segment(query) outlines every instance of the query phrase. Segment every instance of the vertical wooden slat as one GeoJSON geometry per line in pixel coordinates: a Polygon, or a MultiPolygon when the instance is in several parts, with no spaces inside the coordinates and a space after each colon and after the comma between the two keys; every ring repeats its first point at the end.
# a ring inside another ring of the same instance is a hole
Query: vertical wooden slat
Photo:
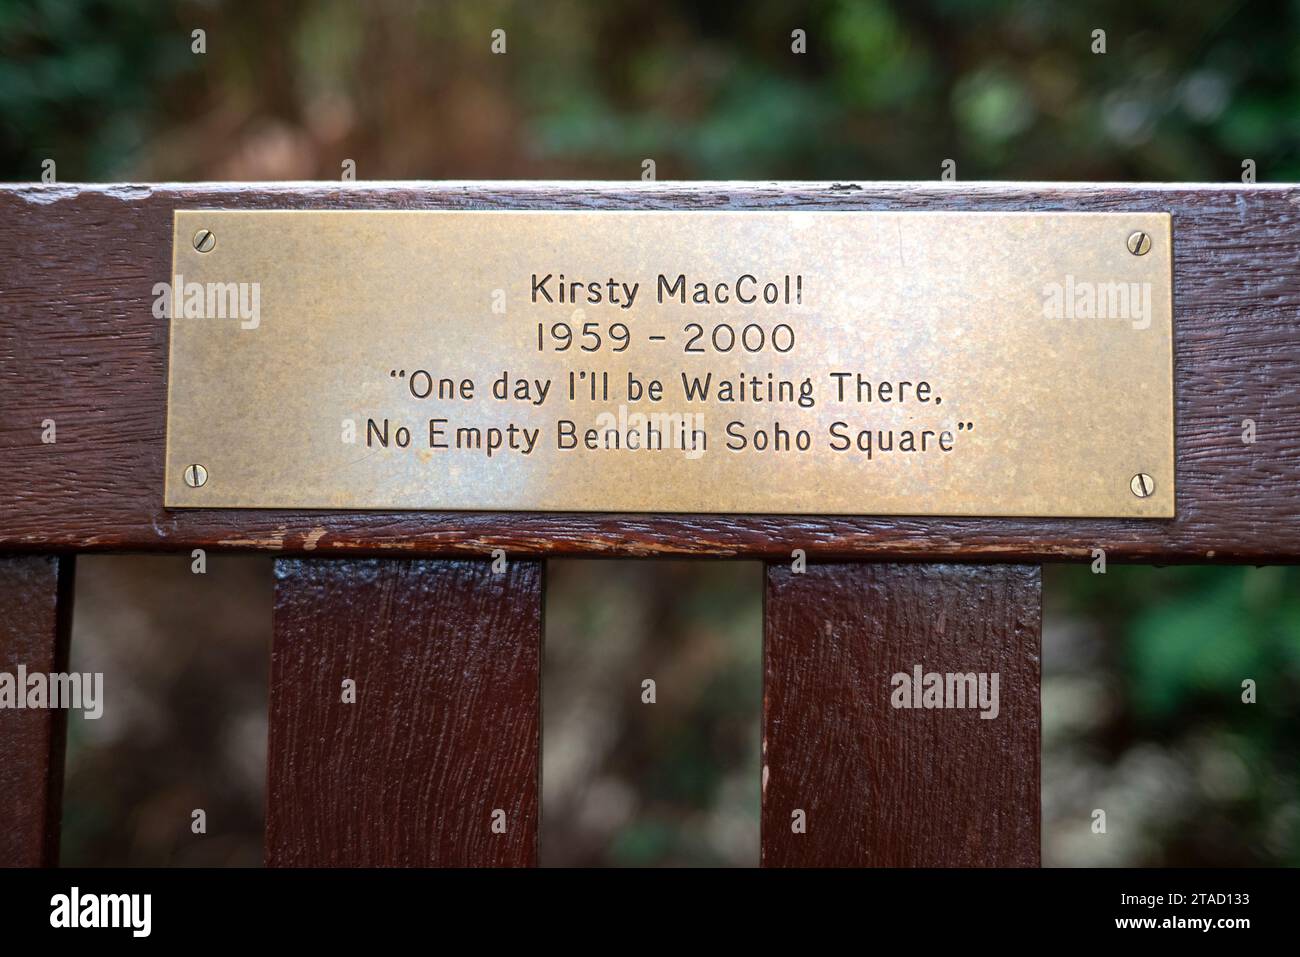
{"type": "Polygon", "coordinates": [[[537,562],[511,562],[497,574],[487,562],[428,560],[282,560],[277,561],[271,687],[266,859],[271,866],[531,866],[536,864],[539,793],[539,670],[542,606],[542,565],[537,562]],[[356,702],[343,703],[343,680],[356,681],[356,702]]]}
{"type": "MultiPolygon", "coordinates": [[[[55,866],[58,861],[67,712],[63,709],[2,709],[0,717],[0,866],[21,867],[55,866]]],[[[73,592],[74,558],[49,556],[0,556],[0,671],[17,679],[20,664],[28,674],[66,672],[73,592]]]]}
{"type": "Polygon", "coordinates": [[[782,565],[768,565],[766,577],[763,810],[763,862],[765,866],[1035,866],[1039,865],[1040,570],[1024,566],[854,564],[812,565],[801,575],[782,565]],[[891,705],[894,674],[913,674],[917,664],[927,673],[999,673],[998,717],[981,719],[979,709],[904,709],[891,705]],[[804,811],[806,832],[794,832],[794,811],[804,811]]]}

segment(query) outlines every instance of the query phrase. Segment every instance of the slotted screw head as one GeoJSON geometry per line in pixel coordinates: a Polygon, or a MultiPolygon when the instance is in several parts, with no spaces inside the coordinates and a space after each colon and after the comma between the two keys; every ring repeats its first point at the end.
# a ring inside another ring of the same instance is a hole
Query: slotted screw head
{"type": "Polygon", "coordinates": [[[1152,244],[1150,235],[1143,231],[1139,230],[1132,233],[1128,238],[1127,243],[1127,247],[1132,254],[1136,256],[1143,256],[1149,252],[1152,244]]]}

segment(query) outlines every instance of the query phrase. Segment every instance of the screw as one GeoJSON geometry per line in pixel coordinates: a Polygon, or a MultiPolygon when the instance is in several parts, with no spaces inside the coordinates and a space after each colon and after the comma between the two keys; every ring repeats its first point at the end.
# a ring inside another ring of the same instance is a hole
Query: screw
{"type": "Polygon", "coordinates": [[[1154,480],[1148,473],[1138,473],[1131,479],[1130,486],[1132,493],[1139,498],[1145,498],[1151,496],[1154,492],[1154,480]]]}
{"type": "Polygon", "coordinates": [[[185,469],[184,478],[187,485],[193,488],[197,488],[202,486],[206,483],[208,476],[206,468],[199,464],[192,464],[185,469]]]}
{"type": "Polygon", "coordinates": [[[1150,236],[1144,231],[1139,230],[1132,233],[1127,240],[1127,248],[1134,256],[1143,256],[1149,252],[1152,244],[1150,236]]]}
{"type": "Polygon", "coordinates": [[[193,236],[193,245],[195,249],[201,253],[206,253],[212,250],[215,245],[215,237],[211,230],[205,229],[201,229],[193,236]]]}

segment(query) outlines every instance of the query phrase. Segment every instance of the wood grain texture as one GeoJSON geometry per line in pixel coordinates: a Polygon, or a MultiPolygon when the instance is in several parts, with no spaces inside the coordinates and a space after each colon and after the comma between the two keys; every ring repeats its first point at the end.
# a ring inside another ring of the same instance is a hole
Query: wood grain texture
{"type": "Polygon", "coordinates": [[[1039,866],[1040,813],[1040,571],[1026,566],[836,564],[809,566],[805,575],[774,564],[767,567],[765,607],[764,768],[762,824],[763,866],[1039,866]],[[911,672],[918,663],[924,672],[999,673],[999,716],[984,720],[977,709],[897,709],[891,706],[891,675],[911,672]],[[793,833],[793,810],[806,812],[806,833],[793,833]]]}
{"type": "Polygon", "coordinates": [[[487,562],[432,560],[277,560],[269,737],[266,857],[269,866],[536,866],[539,796],[539,669],[542,603],[542,566],[536,562],[512,562],[498,575],[487,562]],[[347,677],[356,682],[356,703],[342,703],[342,686],[347,677]],[[493,833],[493,811],[504,810],[505,833],[493,833]]]}
{"type": "Polygon", "coordinates": [[[261,550],[290,554],[486,556],[494,548],[533,554],[787,556],[796,547],[819,559],[1030,561],[1090,560],[1092,548],[1105,547],[1110,561],[1280,562],[1300,559],[1300,268],[1300,190],[1291,187],[955,184],[397,184],[371,186],[343,184],[0,187],[0,502],[0,547],[12,550],[164,550],[196,547],[261,550]],[[1177,508],[1174,521],[854,517],[167,510],[161,507],[168,327],[151,314],[153,284],[169,280],[172,211],[178,208],[393,209],[713,209],[1169,211],[1174,224],[1177,508]],[[50,417],[58,423],[58,443],[40,443],[41,422],[50,417]],[[1248,445],[1240,438],[1246,417],[1257,422],[1258,440],[1248,445]]]}
{"type": "MultiPolygon", "coordinates": [[[[60,709],[18,710],[0,709],[0,867],[52,867],[58,864],[67,711],[60,709]]],[[[29,673],[66,672],[72,608],[74,561],[73,557],[33,556],[0,556],[0,671],[16,677],[19,664],[29,673]]]]}

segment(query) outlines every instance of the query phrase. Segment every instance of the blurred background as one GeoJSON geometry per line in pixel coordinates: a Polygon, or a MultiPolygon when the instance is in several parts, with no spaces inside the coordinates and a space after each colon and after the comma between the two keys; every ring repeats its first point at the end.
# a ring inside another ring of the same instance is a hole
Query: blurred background
{"type": "MultiPolygon", "coordinates": [[[[635,0],[627,2],[198,2],[167,5],[141,0],[0,0],[0,179],[33,182],[52,158],[60,181],[337,179],[350,159],[359,179],[640,178],[644,158],[655,159],[658,179],[937,179],[944,159],[956,160],[958,179],[1239,181],[1249,159],[1260,181],[1300,181],[1300,4],[1293,2],[1005,2],[1001,0],[831,0],[807,3],[635,0]],[[489,50],[495,29],[506,30],[506,54],[489,50]],[[805,31],[807,53],[792,53],[791,31],[805,31]]],[[[1289,568],[1111,568],[1102,576],[1083,566],[1044,570],[1043,854],[1048,865],[1300,864],[1300,570],[1289,568]],[[1091,810],[1107,809],[1108,834],[1091,833],[1091,810]],[[1258,704],[1241,703],[1241,681],[1258,681],[1258,704]]],[[[749,562],[550,562],[544,676],[543,864],[757,864],[761,693],[761,567],[749,562]],[[657,680],[657,704],[641,704],[641,681],[657,680]]],[[[88,557],[79,561],[72,667],[105,673],[111,701],[102,721],[70,720],[63,860],[69,864],[258,864],[261,855],[271,583],[269,558],[210,555],[204,576],[182,557],[88,557]],[[208,811],[208,834],[190,834],[190,809],[208,811]]]]}
{"type": "Polygon", "coordinates": [[[42,159],[55,158],[61,180],[338,179],[344,159],[354,159],[358,178],[639,178],[643,158],[655,158],[660,179],[936,179],[944,158],[956,159],[958,179],[1238,181],[1243,159],[1255,159],[1260,180],[1300,180],[1300,5],[1282,0],[1103,0],[830,0],[801,3],[747,0],[353,2],[349,0],[160,3],[155,0],[0,0],[0,175],[13,180],[39,179],[42,159]],[[506,54],[491,54],[491,32],[505,30],[506,54]],[[791,53],[793,30],[806,32],[807,53],[791,53]],[[205,54],[193,53],[192,31],[205,30],[205,54]],[[1104,31],[1105,53],[1094,53],[1096,30],[1104,31]]]}

